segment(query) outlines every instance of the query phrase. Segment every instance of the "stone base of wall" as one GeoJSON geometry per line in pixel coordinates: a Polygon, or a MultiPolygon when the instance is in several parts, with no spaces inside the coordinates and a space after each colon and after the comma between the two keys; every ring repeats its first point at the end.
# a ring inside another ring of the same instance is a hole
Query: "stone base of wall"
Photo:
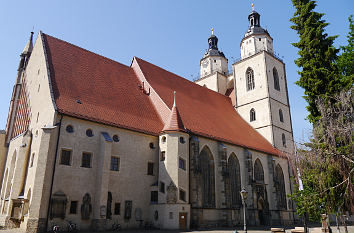
{"type": "Polygon", "coordinates": [[[46,225],[46,219],[44,218],[29,218],[27,221],[26,233],[42,233],[47,232],[46,225]]]}
{"type": "Polygon", "coordinates": [[[106,231],[107,229],[107,220],[105,219],[93,219],[91,223],[92,225],[92,229],[95,231],[106,231]]]}

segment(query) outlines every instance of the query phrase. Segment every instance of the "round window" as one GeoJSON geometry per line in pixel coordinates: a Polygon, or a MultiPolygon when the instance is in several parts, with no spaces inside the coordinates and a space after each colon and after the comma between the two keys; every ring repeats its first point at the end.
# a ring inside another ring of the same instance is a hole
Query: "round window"
{"type": "Polygon", "coordinates": [[[91,129],[87,129],[86,131],[86,135],[89,137],[93,137],[93,131],[91,129]]]}
{"type": "Polygon", "coordinates": [[[153,149],[155,148],[154,143],[151,142],[149,145],[150,148],[153,149]]]}
{"type": "Polygon", "coordinates": [[[164,135],[161,140],[163,144],[164,143],[166,142],[166,137],[164,135]]]}
{"type": "Polygon", "coordinates": [[[66,128],[66,131],[69,133],[73,133],[74,131],[74,129],[72,125],[68,125],[66,128]]]}
{"type": "Polygon", "coordinates": [[[185,141],[184,137],[180,137],[179,139],[180,143],[184,144],[185,142],[185,141]]]}
{"type": "Polygon", "coordinates": [[[114,142],[119,142],[119,140],[120,140],[118,135],[113,135],[112,139],[113,139],[114,142]]]}

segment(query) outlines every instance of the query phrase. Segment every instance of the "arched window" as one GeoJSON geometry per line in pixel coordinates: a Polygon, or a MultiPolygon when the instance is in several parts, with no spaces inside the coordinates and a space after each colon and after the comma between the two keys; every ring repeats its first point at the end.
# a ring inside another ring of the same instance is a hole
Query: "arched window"
{"type": "Polygon", "coordinates": [[[255,87],[254,77],[254,73],[252,69],[250,68],[248,68],[246,72],[246,87],[247,91],[253,90],[255,87]]]}
{"type": "Polygon", "coordinates": [[[214,160],[212,155],[208,147],[204,147],[200,154],[201,175],[202,177],[202,206],[205,207],[215,207],[215,185],[214,164],[214,160]]]}
{"type": "Polygon", "coordinates": [[[279,116],[280,122],[284,122],[283,115],[283,113],[281,109],[279,109],[279,116]]]}
{"type": "Polygon", "coordinates": [[[263,167],[259,159],[256,159],[254,166],[254,178],[257,183],[264,183],[264,174],[263,167]]]}
{"type": "Polygon", "coordinates": [[[286,140],[285,135],[286,134],[282,133],[282,141],[283,147],[286,147],[286,140]]]}
{"type": "Polygon", "coordinates": [[[273,71],[274,87],[274,89],[280,91],[279,78],[278,73],[276,68],[274,66],[273,71]]]}
{"type": "Polygon", "coordinates": [[[285,186],[284,177],[282,169],[279,164],[278,164],[275,169],[275,186],[277,198],[277,205],[278,209],[287,209],[287,205],[286,196],[285,186]]]}
{"type": "Polygon", "coordinates": [[[252,108],[250,111],[250,122],[257,120],[256,119],[256,113],[254,109],[252,108]]]}
{"type": "Polygon", "coordinates": [[[231,207],[236,208],[234,207],[239,207],[241,203],[241,194],[240,196],[241,186],[240,167],[239,162],[235,154],[231,154],[228,160],[229,183],[230,187],[230,201],[231,207]]]}

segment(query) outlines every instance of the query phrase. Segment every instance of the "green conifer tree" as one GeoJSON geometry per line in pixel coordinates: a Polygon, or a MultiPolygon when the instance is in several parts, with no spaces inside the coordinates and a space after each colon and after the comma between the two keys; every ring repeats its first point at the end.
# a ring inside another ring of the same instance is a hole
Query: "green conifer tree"
{"type": "Polygon", "coordinates": [[[304,97],[308,104],[307,109],[309,112],[308,118],[311,123],[316,123],[320,117],[320,113],[316,105],[316,100],[320,97],[325,97],[339,92],[342,86],[337,65],[336,64],[337,54],[339,50],[332,45],[337,36],[330,36],[324,31],[326,26],[329,25],[322,18],[324,14],[316,12],[314,10],[316,6],[316,1],[310,0],[291,0],[296,10],[294,17],[290,19],[294,24],[290,27],[295,30],[296,30],[300,37],[300,41],[292,44],[299,49],[298,53],[300,57],[295,62],[297,66],[302,69],[298,72],[301,78],[295,83],[304,89],[305,96],[304,97]]]}

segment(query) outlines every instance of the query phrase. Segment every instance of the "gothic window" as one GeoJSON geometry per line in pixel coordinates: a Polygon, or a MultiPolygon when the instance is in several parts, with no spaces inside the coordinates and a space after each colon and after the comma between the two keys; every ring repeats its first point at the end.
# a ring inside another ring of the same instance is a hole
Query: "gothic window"
{"type": "Polygon", "coordinates": [[[206,147],[201,151],[200,156],[200,162],[201,168],[202,184],[201,182],[202,188],[202,206],[205,207],[215,207],[215,185],[214,164],[214,160],[209,148],[206,147]]]}
{"type": "Polygon", "coordinates": [[[281,109],[279,109],[279,116],[280,122],[284,122],[283,115],[283,113],[281,109]]]}
{"type": "Polygon", "coordinates": [[[278,205],[278,209],[287,209],[287,205],[286,196],[285,186],[284,177],[282,169],[279,164],[276,166],[275,173],[275,185],[278,205]]]}
{"type": "Polygon", "coordinates": [[[284,133],[282,133],[282,141],[283,147],[286,147],[286,138],[284,133]]]}
{"type": "Polygon", "coordinates": [[[246,72],[246,87],[247,91],[253,90],[255,87],[254,77],[254,73],[252,69],[250,68],[248,68],[246,72]]]}
{"type": "Polygon", "coordinates": [[[258,183],[264,183],[264,174],[263,167],[259,159],[256,159],[254,166],[254,178],[257,184],[258,183]]]}
{"type": "Polygon", "coordinates": [[[250,111],[250,122],[252,122],[256,120],[256,113],[254,109],[252,108],[250,111]]]}
{"type": "Polygon", "coordinates": [[[280,91],[279,78],[278,73],[276,68],[274,66],[273,71],[274,87],[274,89],[280,91]]]}
{"type": "Polygon", "coordinates": [[[53,194],[51,200],[51,212],[50,217],[51,219],[56,218],[60,218],[64,219],[65,217],[66,208],[67,198],[65,194],[61,192],[57,192],[53,194]]]}
{"type": "Polygon", "coordinates": [[[240,167],[239,162],[235,154],[231,154],[228,160],[229,183],[230,187],[230,191],[231,197],[230,196],[231,207],[236,208],[234,207],[239,207],[241,203],[241,194],[240,196],[241,186],[240,167]]]}

